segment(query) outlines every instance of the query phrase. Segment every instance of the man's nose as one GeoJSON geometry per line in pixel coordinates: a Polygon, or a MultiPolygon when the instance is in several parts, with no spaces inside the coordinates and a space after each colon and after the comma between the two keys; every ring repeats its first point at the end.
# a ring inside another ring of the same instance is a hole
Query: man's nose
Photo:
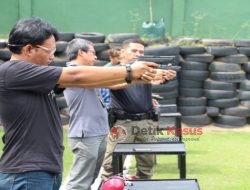
{"type": "Polygon", "coordinates": [[[55,59],[55,55],[53,54],[51,54],[49,58],[51,62],[52,61],[55,59]]]}

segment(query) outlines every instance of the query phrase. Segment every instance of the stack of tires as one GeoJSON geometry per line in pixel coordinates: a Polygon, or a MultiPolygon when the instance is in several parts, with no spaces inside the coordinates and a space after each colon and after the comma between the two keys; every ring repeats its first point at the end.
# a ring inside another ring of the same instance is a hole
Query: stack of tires
{"type": "Polygon", "coordinates": [[[208,100],[207,114],[212,117],[215,125],[228,128],[235,127],[239,127],[244,125],[247,123],[247,119],[250,115],[250,111],[247,107],[240,105],[238,85],[246,79],[245,73],[241,68],[241,64],[247,63],[248,59],[245,55],[239,54],[237,48],[233,46],[229,40],[227,45],[225,40],[223,44],[214,42],[211,44],[207,44],[207,52],[214,56],[214,61],[210,64],[209,69],[210,72],[209,75],[210,78],[205,81],[204,86],[205,95],[208,100]]]}
{"type": "Polygon", "coordinates": [[[184,58],[181,62],[181,66],[182,68],[180,76],[180,95],[178,101],[179,110],[182,115],[182,122],[183,122],[189,125],[198,126],[202,126],[210,124],[212,121],[210,117],[206,113],[207,100],[204,96],[204,91],[203,87],[204,85],[204,81],[208,78],[209,74],[208,69],[209,65],[213,60],[213,55],[207,54],[204,47],[195,47],[182,46],[180,52],[183,58],[184,58]]]}
{"type": "MultiPolygon", "coordinates": [[[[245,71],[247,80],[241,82],[239,86],[238,92],[238,96],[240,100],[241,105],[242,105],[250,109],[250,63],[249,61],[247,62],[242,64],[242,69],[245,71]]],[[[243,54],[248,57],[249,60],[250,56],[250,40],[239,40],[235,42],[235,46],[237,47],[239,53],[242,54],[243,54]]],[[[250,123],[250,117],[248,117],[248,123],[250,123]]]]}
{"type": "MultiPolygon", "coordinates": [[[[172,104],[176,104],[177,101],[176,100],[178,96],[178,87],[179,83],[178,81],[178,77],[174,78],[176,79],[171,80],[164,84],[158,85],[153,85],[152,88],[152,92],[157,94],[164,99],[160,100],[159,99],[159,104],[163,105],[172,104]]],[[[179,58],[180,48],[177,46],[170,46],[172,47],[167,46],[163,46],[161,47],[146,47],[145,50],[145,55],[167,56],[175,56],[175,62],[171,65],[179,65],[179,58]]]]}
{"type": "Polygon", "coordinates": [[[69,41],[72,41],[70,40],[74,39],[74,33],[66,32],[59,32],[58,35],[58,41],[56,42],[56,46],[55,59],[50,64],[50,65],[55,66],[65,67],[68,60],[66,53],[66,49],[69,41]]]}

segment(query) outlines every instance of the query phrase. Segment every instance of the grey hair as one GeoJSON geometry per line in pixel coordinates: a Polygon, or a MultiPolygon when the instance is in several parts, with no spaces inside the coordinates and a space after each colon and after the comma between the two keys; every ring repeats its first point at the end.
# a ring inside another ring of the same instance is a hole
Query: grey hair
{"type": "Polygon", "coordinates": [[[89,48],[89,46],[93,46],[93,43],[87,40],[79,38],[74,38],[76,39],[71,40],[68,44],[66,52],[67,54],[67,56],[70,61],[76,59],[78,54],[79,49],[83,50],[84,52],[88,52],[89,48]]]}

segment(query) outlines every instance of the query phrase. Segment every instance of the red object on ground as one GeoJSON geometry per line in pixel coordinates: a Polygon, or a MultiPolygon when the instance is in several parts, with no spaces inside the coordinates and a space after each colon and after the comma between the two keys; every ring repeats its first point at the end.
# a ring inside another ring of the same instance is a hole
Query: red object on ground
{"type": "Polygon", "coordinates": [[[101,189],[102,190],[124,190],[125,183],[123,182],[125,181],[122,177],[116,176],[112,176],[114,177],[109,178],[103,182],[101,189]]]}

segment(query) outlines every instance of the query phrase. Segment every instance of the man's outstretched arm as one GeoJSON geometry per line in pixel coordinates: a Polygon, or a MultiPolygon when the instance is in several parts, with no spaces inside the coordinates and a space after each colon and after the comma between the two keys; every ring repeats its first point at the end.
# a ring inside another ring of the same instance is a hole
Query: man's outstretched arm
{"type": "MultiPolygon", "coordinates": [[[[70,67],[64,68],[60,77],[57,83],[61,85],[59,86],[66,87],[103,87],[124,83],[126,78],[127,74],[126,68],[122,66],[120,67],[107,68],[101,67],[96,67],[83,66],[79,67],[70,67]]],[[[132,73],[132,80],[139,79],[145,82],[150,82],[155,76],[155,68],[159,66],[157,64],[150,62],[138,62],[138,63],[131,65],[132,73]]]]}

